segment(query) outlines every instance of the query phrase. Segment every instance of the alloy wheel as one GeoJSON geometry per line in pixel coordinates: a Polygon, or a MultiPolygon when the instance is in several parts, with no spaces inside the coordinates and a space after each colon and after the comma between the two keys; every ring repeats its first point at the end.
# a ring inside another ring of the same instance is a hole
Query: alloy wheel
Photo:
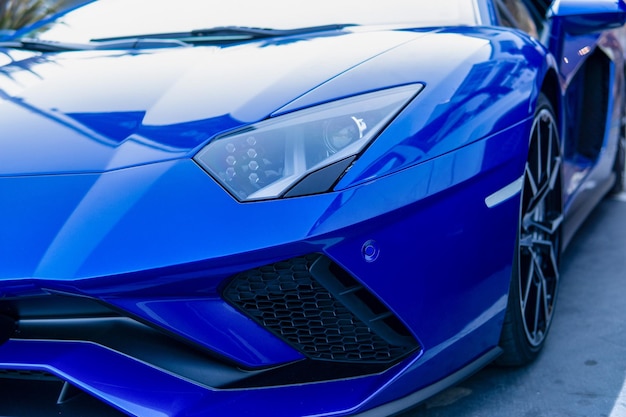
{"type": "Polygon", "coordinates": [[[518,265],[519,271],[519,299],[522,322],[529,344],[536,347],[541,345],[547,334],[553,315],[559,280],[560,236],[561,225],[563,218],[561,204],[561,178],[560,174],[561,162],[557,126],[551,111],[546,108],[539,111],[533,123],[528,161],[525,168],[522,198],[518,265]]]}

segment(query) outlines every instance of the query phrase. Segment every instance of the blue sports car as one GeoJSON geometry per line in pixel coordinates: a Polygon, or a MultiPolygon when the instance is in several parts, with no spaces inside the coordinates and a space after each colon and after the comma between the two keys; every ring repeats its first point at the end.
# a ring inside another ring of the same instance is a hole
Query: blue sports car
{"type": "Polygon", "coordinates": [[[0,377],[32,382],[60,381],[59,408],[82,392],[132,416],[374,416],[392,414],[415,404],[491,362],[513,366],[531,362],[543,347],[556,309],[560,255],[587,214],[605,195],[622,189],[625,151],[624,0],[324,0],[308,1],[282,0],[97,0],[10,34],[0,44],[0,377]]]}

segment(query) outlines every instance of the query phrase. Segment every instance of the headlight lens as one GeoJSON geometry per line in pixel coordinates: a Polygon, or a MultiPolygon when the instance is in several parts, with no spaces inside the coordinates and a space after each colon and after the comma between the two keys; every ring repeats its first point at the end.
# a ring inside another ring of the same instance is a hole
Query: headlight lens
{"type": "Polygon", "coordinates": [[[423,85],[415,84],[361,95],[318,106],[275,118],[214,139],[195,156],[194,160],[235,197],[241,201],[247,201],[277,198],[289,193],[289,196],[326,192],[343,172],[348,161],[360,152],[421,89],[423,85]],[[288,192],[296,185],[306,177],[310,177],[303,192],[288,192]],[[319,175],[320,171],[333,167],[329,171],[334,178],[329,179],[329,175],[319,175]]]}

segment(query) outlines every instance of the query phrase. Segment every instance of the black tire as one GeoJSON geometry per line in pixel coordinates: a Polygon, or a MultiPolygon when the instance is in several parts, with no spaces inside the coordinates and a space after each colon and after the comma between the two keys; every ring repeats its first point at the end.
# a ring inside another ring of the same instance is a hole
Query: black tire
{"type": "Polygon", "coordinates": [[[624,185],[625,179],[624,180],[626,161],[626,123],[624,123],[625,116],[622,122],[621,132],[618,143],[615,159],[614,165],[613,169],[616,177],[614,184],[610,192],[612,194],[617,194],[621,193],[624,189],[624,185]]]}
{"type": "Polygon", "coordinates": [[[521,199],[518,239],[514,256],[513,269],[506,313],[500,340],[503,353],[496,362],[498,365],[517,366],[527,364],[535,359],[543,347],[553,318],[559,281],[559,267],[561,244],[562,202],[561,191],[561,159],[557,124],[553,109],[546,96],[540,95],[534,117],[529,145],[529,151],[525,171],[521,199]]]}

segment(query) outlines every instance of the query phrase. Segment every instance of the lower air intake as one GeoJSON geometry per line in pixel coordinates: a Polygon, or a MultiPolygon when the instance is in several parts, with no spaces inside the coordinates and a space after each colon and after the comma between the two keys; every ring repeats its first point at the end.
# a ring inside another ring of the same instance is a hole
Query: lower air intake
{"type": "Polygon", "coordinates": [[[371,293],[340,267],[321,254],[311,254],[246,271],[233,277],[223,291],[224,298],[258,323],[282,338],[311,359],[342,362],[377,363],[391,363],[420,348],[418,343],[398,318],[371,293]]]}

